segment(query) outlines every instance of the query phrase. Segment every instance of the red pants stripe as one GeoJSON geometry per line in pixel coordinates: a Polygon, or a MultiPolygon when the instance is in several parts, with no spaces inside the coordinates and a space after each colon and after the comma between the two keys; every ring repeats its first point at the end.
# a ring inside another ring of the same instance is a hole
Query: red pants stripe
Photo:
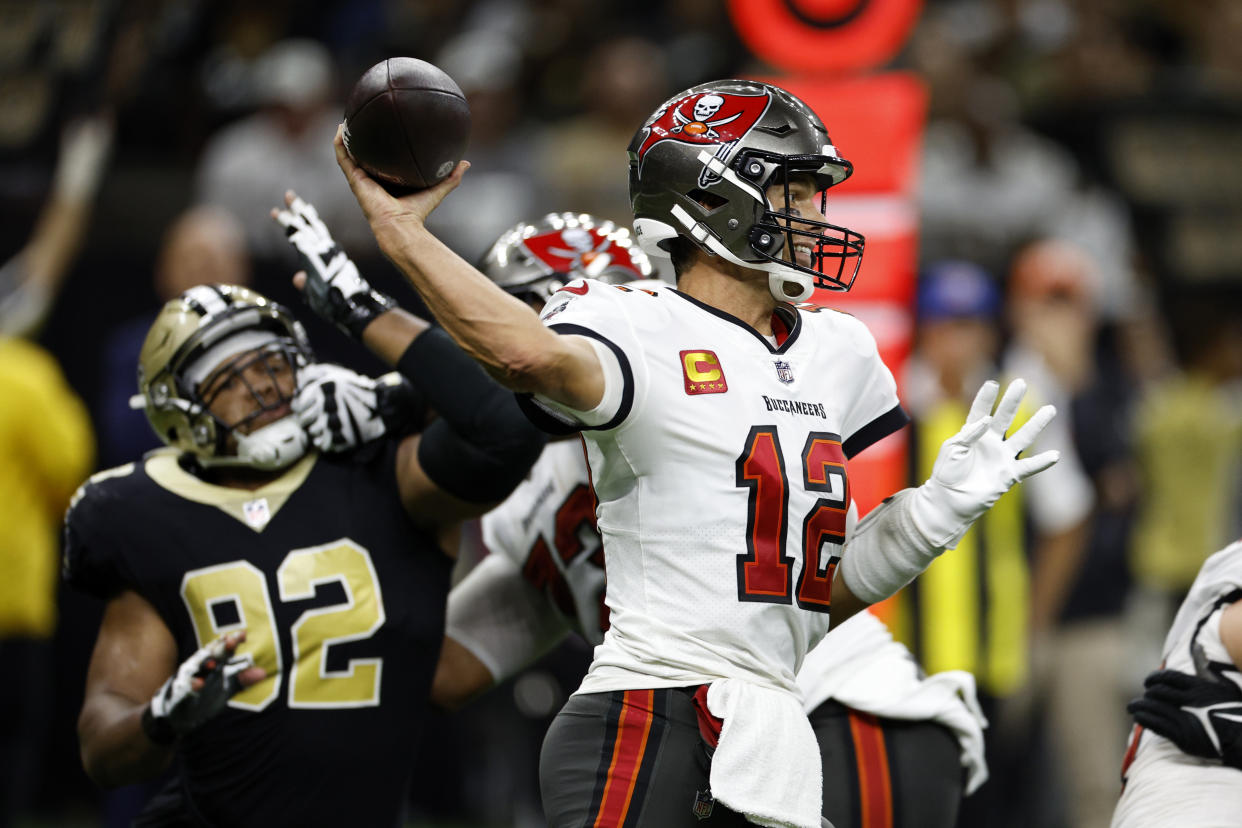
{"type": "Polygon", "coordinates": [[[894,814],[889,764],[882,727],[874,716],[851,710],[849,714],[850,727],[853,738],[858,771],[861,824],[865,828],[893,828],[894,814]]]}
{"type": "Polygon", "coordinates": [[[605,787],[592,828],[620,828],[625,824],[646,753],[653,718],[652,711],[654,691],[650,690],[625,691],[619,717],[605,787]]]}

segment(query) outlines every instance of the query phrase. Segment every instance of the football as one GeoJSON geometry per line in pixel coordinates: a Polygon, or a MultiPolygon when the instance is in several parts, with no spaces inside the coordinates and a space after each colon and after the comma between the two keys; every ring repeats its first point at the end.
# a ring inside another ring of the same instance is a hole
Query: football
{"type": "Polygon", "coordinates": [[[470,111],[463,92],[447,74],[432,64],[415,58],[393,57],[379,63],[367,70],[354,86],[347,100],[343,138],[346,149],[355,162],[393,193],[428,188],[448,176],[463,156],[470,130],[470,111]]]}

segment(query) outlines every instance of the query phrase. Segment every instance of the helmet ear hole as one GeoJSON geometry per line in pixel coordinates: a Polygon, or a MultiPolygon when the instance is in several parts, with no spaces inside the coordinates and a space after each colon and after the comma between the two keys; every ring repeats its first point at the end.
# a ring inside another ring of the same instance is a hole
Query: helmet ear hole
{"type": "Polygon", "coordinates": [[[705,208],[708,214],[728,204],[728,200],[719,194],[699,188],[688,193],[689,197],[705,208]]]}

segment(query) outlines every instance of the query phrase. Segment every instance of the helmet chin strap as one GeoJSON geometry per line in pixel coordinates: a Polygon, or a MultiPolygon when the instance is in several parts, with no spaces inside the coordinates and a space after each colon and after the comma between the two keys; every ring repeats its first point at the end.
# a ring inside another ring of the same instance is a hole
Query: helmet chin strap
{"type": "Polygon", "coordinates": [[[794,269],[774,259],[764,263],[747,262],[737,257],[714,236],[706,226],[698,222],[680,205],[674,205],[670,212],[673,217],[687,229],[692,239],[727,261],[745,268],[760,270],[768,272],[770,293],[777,302],[795,303],[809,301],[815,289],[814,280],[810,275],[794,269]],[[798,289],[796,293],[786,293],[787,285],[795,285],[798,289]]]}
{"type": "Polygon", "coordinates": [[[809,301],[815,290],[813,279],[809,275],[798,272],[769,272],[769,292],[779,302],[799,303],[809,301]],[[792,285],[798,288],[796,293],[789,293],[787,288],[792,285]]]}
{"type": "Polygon", "coordinates": [[[237,456],[204,458],[200,462],[205,466],[242,466],[263,470],[276,470],[285,468],[305,455],[308,445],[308,437],[294,415],[288,415],[249,434],[236,434],[237,456]]]}

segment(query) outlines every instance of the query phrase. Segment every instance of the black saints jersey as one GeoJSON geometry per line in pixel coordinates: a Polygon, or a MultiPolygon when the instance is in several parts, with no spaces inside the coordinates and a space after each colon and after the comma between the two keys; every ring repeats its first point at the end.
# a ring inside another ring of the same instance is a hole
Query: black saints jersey
{"type": "Polygon", "coordinates": [[[394,443],[372,457],[335,458],[310,454],[273,482],[253,491],[210,485],[181,468],[172,450],[155,451],[140,462],[97,474],[77,493],[66,519],[65,579],[73,586],[105,600],[129,588],[152,603],[176,639],[180,660],[227,631],[244,627],[248,638],[238,649],[267,671],[267,679],[235,695],[224,712],[180,742],[180,777],[156,809],[178,812],[178,823],[224,826],[325,825],[391,826],[399,823],[423,710],[440,648],[451,565],[432,537],[412,525],[397,496],[394,443]]]}

